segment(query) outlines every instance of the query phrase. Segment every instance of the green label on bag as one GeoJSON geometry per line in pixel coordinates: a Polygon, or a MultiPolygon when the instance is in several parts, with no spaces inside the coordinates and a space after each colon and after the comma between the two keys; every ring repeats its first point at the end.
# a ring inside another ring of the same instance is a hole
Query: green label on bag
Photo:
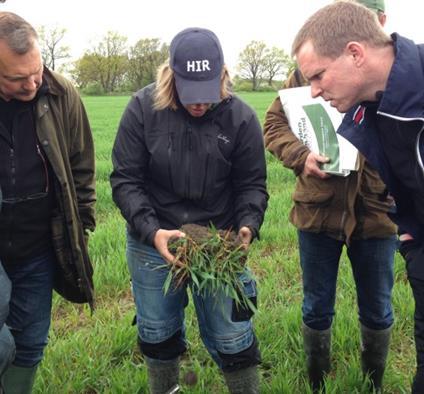
{"type": "Polygon", "coordinates": [[[320,154],[329,158],[330,158],[330,162],[322,165],[322,170],[331,172],[339,172],[339,146],[337,136],[331,120],[326,111],[321,104],[304,105],[303,108],[311,123],[317,140],[320,154]]]}

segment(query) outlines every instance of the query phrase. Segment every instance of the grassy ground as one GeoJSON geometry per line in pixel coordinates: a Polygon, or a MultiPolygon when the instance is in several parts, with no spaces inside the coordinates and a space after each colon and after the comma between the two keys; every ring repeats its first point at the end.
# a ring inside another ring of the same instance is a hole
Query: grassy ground
{"type": "MultiPolygon", "coordinates": [[[[125,258],[124,223],[112,201],[108,178],[111,170],[110,153],[120,117],[129,97],[86,97],[85,101],[95,137],[97,164],[98,226],[90,241],[90,252],[95,265],[95,282],[97,294],[97,309],[91,317],[88,307],[73,305],[55,296],[50,342],[36,382],[35,393],[147,393],[147,380],[145,367],[136,345],[136,327],[131,325],[134,310],[125,258]]],[[[259,311],[255,319],[256,332],[259,339],[263,358],[261,369],[263,393],[310,393],[305,381],[305,365],[300,330],[301,317],[300,308],[302,293],[295,229],[287,220],[295,177],[269,154],[268,158],[268,186],[271,197],[261,233],[261,240],[252,246],[249,263],[257,278],[260,292],[259,311]]],[[[344,255],[341,265],[338,284],[337,311],[333,327],[333,368],[327,383],[327,393],[365,393],[361,378],[359,359],[359,335],[355,292],[349,262],[344,255]]],[[[414,357],[412,332],[413,301],[405,276],[403,262],[396,256],[396,280],[393,299],[396,319],[385,382],[385,393],[408,393],[414,369],[414,357]]],[[[199,340],[196,320],[191,304],[187,311],[187,328],[189,348],[182,365],[183,373],[194,369],[200,378],[194,387],[183,385],[183,393],[226,393],[221,376],[199,340]]],[[[275,93],[251,93],[241,95],[257,112],[262,123],[266,108],[275,97],[275,93]]]]}

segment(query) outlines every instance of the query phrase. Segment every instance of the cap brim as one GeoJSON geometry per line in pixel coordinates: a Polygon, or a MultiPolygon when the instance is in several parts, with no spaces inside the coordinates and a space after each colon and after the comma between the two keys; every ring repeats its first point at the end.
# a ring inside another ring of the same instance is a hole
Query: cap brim
{"type": "Polygon", "coordinates": [[[180,102],[184,105],[194,104],[217,103],[221,101],[221,76],[219,75],[212,80],[200,81],[196,81],[184,79],[175,73],[174,75],[175,79],[176,88],[180,102]]]}
{"type": "Polygon", "coordinates": [[[375,7],[366,7],[377,14],[380,12],[384,13],[385,11],[375,7]]]}

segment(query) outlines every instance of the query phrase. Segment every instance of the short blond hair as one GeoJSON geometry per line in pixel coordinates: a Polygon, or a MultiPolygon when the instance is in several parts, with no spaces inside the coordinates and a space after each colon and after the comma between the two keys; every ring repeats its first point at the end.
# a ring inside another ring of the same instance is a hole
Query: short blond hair
{"type": "MultiPolygon", "coordinates": [[[[153,108],[156,110],[161,110],[166,108],[177,109],[178,96],[175,83],[174,73],[169,64],[169,62],[167,62],[160,66],[158,70],[154,95],[154,101],[153,108]]],[[[231,90],[232,82],[226,65],[224,65],[222,70],[221,79],[221,99],[228,98],[231,94],[231,90]]]]}
{"type": "Polygon", "coordinates": [[[339,57],[345,49],[347,44],[352,41],[364,42],[373,47],[383,47],[392,43],[392,39],[384,31],[378,20],[377,14],[355,1],[337,1],[320,9],[307,20],[296,36],[292,46],[292,55],[296,55],[304,43],[311,42],[316,53],[320,56],[335,58],[339,57]]]}

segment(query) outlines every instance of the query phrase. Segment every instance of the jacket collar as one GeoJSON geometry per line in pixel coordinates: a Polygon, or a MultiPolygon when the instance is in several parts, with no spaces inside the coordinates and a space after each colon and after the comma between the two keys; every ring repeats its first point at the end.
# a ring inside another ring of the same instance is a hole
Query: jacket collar
{"type": "Polygon", "coordinates": [[[61,96],[65,94],[65,89],[63,86],[56,77],[56,75],[45,66],[44,65],[43,76],[43,84],[46,83],[47,87],[47,92],[50,94],[54,95],[61,96]]]}
{"type": "Polygon", "coordinates": [[[414,42],[393,32],[392,36],[395,53],[395,58],[387,83],[385,91],[383,93],[377,113],[401,119],[420,119],[424,120],[424,109],[422,105],[424,101],[424,47],[417,46],[414,42]]]}
{"type": "MultiPolygon", "coordinates": [[[[395,53],[395,59],[391,69],[385,91],[382,92],[380,102],[364,102],[359,106],[355,106],[347,112],[340,127],[339,126],[338,132],[350,141],[362,151],[369,151],[375,149],[361,139],[365,138],[360,131],[366,128],[374,128],[374,119],[376,113],[382,115],[387,116],[401,120],[419,119],[424,121],[424,109],[422,105],[424,101],[424,45],[416,45],[412,41],[393,32],[392,36],[395,53]],[[360,107],[366,107],[371,111],[359,111],[360,107]],[[358,112],[362,112],[361,120],[357,117],[358,112]],[[361,122],[365,119],[364,123],[361,122]]],[[[370,139],[369,134],[367,130],[365,141],[370,139]]]]}
{"type": "Polygon", "coordinates": [[[228,105],[232,101],[233,97],[229,96],[220,102],[213,105],[203,116],[198,118],[191,116],[185,108],[177,98],[177,102],[178,108],[184,116],[190,122],[194,124],[201,124],[211,119],[215,119],[228,105]]]}

